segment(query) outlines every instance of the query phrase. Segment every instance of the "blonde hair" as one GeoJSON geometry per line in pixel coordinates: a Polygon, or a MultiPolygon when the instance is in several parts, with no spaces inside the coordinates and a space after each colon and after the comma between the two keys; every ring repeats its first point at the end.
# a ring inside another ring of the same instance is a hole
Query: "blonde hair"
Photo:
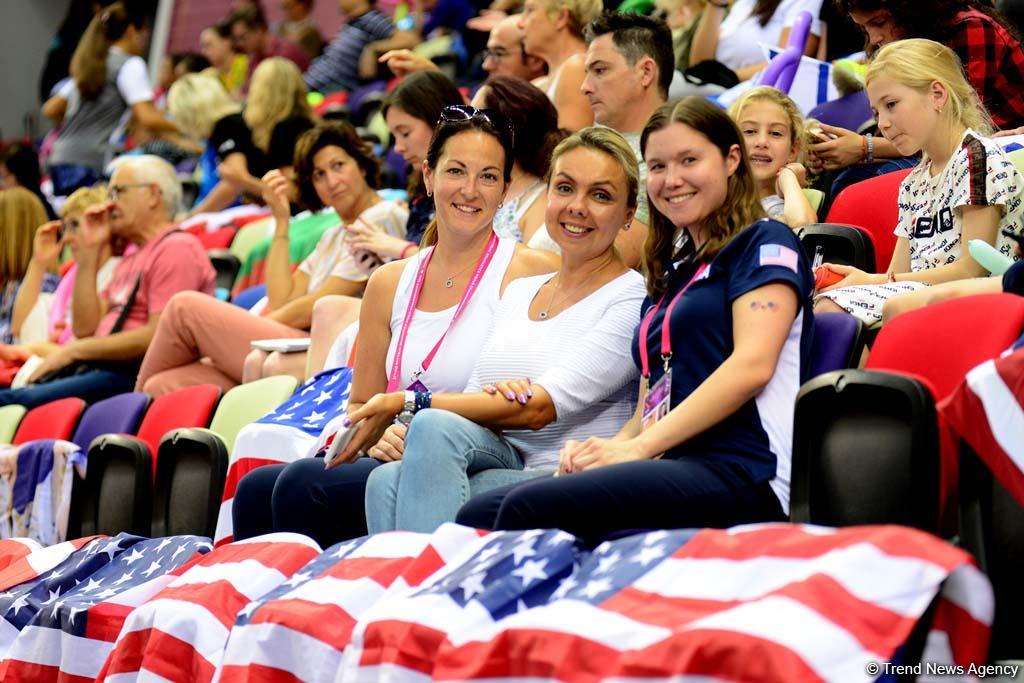
{"type": "Polygon", "coordinates": [[[949,122],[973,129],[983,135],[990,135],[994,129],[991,119],[974,88],[966,79],[961,61],[953,50],[946,46],[931,40],[917,38],[902,40],[889,44],[878,50],[868,68],[865,78],[866,85],[876,78],[885,78],[923,94],[928,93],[933,83],[937,82],[943,85],[948,94],[947,106],[943,111],[949,122]]]}
{"type": "Polygon", "coordinates": [[[600,15],[604,7],[602,0],[541,0],[549,13],[555,13],[562,9],[568,10],[569,22],[568,29],[573,36],[583,39],[585,26],[600,15]]]}
{"type": "Polygon", "coordinates": [[[39,199],[27,189],[17,187],[8,189],[0,190],[0,225],[3,231],[4,247],[0,252],[0,283],[23,279],[31,260],[36,229],[47,221],[46,211],[39,199]]]}
{"type": "Polygon", "coordinates": [[[180,128],[201,141],[209,138],[217,121],[226,116],[237,113],[242,109],[230,96],[218,78],[200,73],[186,74],[174,83],[169,90],[167,98],[168,109],[171,116],[180,128]]]}
{"type": "Polygon", "coordinates": [[[72,214],[83,214],[90,207],[106,202],[109,196],[106,188],[100,185],[93,187],[83,187],[76,190],[67,198],[61,208],[60,213],[61,218],[66,218],[72,214]]]}
{"type": "Polygon", "coordinates": [[[788,122],[791,139],[791,147],[796,149],[796,160],[801,163],[805,163],[809,136],[808,131],[810,127],[795,103],[789,96],[774,87],[766,86],[756,86],[742,94],[728,109],[729,116],[739,125],[743,111],[747,106],[755,102],[768,102],[781,108],[788,122]]]}
{"type": "Polygon", "coordinates": [[[639,184],[639,169],[636,157],[632,149],[622,136],[611,128],[594,126],[581,130],[562,140],[555,148],[551,155],[550,164],[544,180],[548,185],[556,163],[561,156],[580,148],[597,151],[611,157],[621,167],[627,182],[627,206],[631,209],[636,209],[639,184]]]}
{"type": "Polygon", "coordinates": [[[244,119],[251,130],[254,144],[262,150],[267,151],[274,125],[292,116],[313,117],[306,99],[307,87],[297,66],[289,60],[281,57],[271,57],[261,61],[253,73],[244,114],[244,119]]]}

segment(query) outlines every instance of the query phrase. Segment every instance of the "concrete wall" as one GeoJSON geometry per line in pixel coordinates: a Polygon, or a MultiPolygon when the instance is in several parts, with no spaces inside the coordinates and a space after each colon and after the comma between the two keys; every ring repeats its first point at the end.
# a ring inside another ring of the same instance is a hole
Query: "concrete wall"
{"type": "MultiPolygon", "coordinates": [[[[49,45],[67,10],[70,0],[0,0],[0,76],[3,94],[0,98],[0,137],[6,139],[25,135],[24,116],[30,113],[39,119],[38,83],[49,45]]],[[[46,121],[39,121],[35,133],[39,133],[51,127],[46,121]]]]}

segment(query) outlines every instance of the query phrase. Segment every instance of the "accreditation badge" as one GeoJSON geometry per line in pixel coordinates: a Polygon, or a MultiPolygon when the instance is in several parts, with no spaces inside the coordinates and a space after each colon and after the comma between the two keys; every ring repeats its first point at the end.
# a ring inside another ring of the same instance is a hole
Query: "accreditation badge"
{"type": "Polygon", "coordinates": [[[641,427],[644,432],[669,413],[671,394],[671,379],[672,373],[671,369],[667,369],[662,376],[654,385],[649,387],[644,398],[641,420],[641,427]]]}

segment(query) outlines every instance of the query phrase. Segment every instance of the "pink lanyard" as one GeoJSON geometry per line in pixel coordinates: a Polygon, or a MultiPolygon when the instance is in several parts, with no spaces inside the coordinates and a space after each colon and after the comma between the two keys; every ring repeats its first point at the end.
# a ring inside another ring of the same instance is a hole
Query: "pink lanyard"
{"type": "MultiPolygon", "coordinates": [[[[468,305],[496,252],[499,240],[493,232],[479,260],[448,327],[420,365],[419,369],[413,374],[413,382],[417,381],[419,375],[427,371],[447,335],[468,305]]],[[[425,280],[427,268],[434,252],[432,249],[420,264],[404,317],[390,373],[387,391],[391,392],[397,390],[401,377],[401,370],[405,344],[425,280]]]]}
{"type": "MultiPolygon", "coordinates": [[[[696,280],[702,276],[710,265],[706,263],[701,265],[686,285],[671,300],[663,318],[661,333],[661,356],[666,368],[672,356],[670,323],[672,311],[679,300],[696,280]]],[[[667,291],[655,306],[650,309],[641,323],[639,331],[640,361],[641,359],[642,376],[646,379],[650,377],[650,372],[647,341],[649,328],[657,311],[667,295],[667,291]]]]}

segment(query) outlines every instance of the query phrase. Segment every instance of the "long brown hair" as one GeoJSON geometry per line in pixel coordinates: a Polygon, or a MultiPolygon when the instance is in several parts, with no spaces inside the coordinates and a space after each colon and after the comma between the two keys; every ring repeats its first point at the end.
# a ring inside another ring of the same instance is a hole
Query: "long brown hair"
{"type": "Polygon", "coordinates": [[[3,229],[4,247],[0,252],[0,285],[23,278],[31,260],[33,249],[33,240],[37,228],[47,221],[47,216],[43,205],[33,193],[24,188],[17,187],[8,189],[0,190],[0,225],[3,229]]]}
{"type": "MultiPolygon", "coordinates": [[[[724,158],[734,145],[738,147],[741,159],[736,171],[728,178],[726,196],[722,206],[705,220],[703,226],[707,239],[701,253],[701,260],[708,261],[724,248],[735,235],[754,222],[765,216],[742,137],[736,125],[725,111],[702,97],[692,96],[662,106],[651,116],[642,133],[640,145],[645,157],[650,135],[675,123],[682,123],[704,136],[717,147],[724,158]]],[[[656,208],[651,200],[649,232],[645,246],[645,270],[649,294],[654,297],[664,293],[668,286],[666,275],[673,256],[678,228],[656,208]]]]}
{"type": "Polygon", "coordinates": [[[129,14],[122,3],[118,2],[105,8],[93,17],[73,54],[70,64],[70,73],[82,98],[89,101],[98,97],[107,81],[106,65],[110,47],[116,42],[121,39],[130,26],[141,28],[145,21],[139,16],[133,16],[129,14]]]}

